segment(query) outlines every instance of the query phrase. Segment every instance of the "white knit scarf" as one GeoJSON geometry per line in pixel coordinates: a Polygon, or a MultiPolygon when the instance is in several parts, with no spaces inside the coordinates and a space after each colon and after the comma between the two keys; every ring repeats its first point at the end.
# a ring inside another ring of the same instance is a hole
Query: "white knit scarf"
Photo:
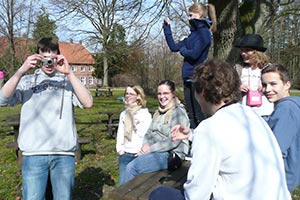
{"type": "Polygon", "coordinates": [[[127,141],[131,141],[132,135],[133,130],[134,132],[135,127],[134,120],[134,116],[137,112],[137,111],[141,109],[141,106],[136,104],[132,105],[128,105],[125,111],[126,111],[124,121],[124,142],[127,141]]]}

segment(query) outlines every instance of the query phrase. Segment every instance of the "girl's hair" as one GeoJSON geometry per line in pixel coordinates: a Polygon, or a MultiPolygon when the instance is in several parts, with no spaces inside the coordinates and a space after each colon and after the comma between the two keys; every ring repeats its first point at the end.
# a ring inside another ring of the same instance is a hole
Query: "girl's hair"
{"type": "Polygon", "coordinates": [[[208,17],[212,22],[211,28],[210,28],[212,32],[215,32],[217,29],[217,19],[216,15],[215,6],[212,4],[208,4],[207,6],[202,3],[195,3],[190,7],[189,7],[188,11],[194,13],[200,13],[198,12],[202,11],[204,15],[203,17],[208,17]]]}
{"type": "Polygon", "coordinates": [[[226,104],[235,103],[241,101],[241,97],[240,86],[241,84],[239,76],[235,69],[228,63],[217,60],[208,60],[202,65],[197,67],[194,74],[194,83],[195,91],[198,93],[204,92],[204,97],[207,102],[214,104],[219,104],[222,100],[226,104]]]}
{"type": "Polygon", "coordinates": [[[188,11],[194,13],[200,13],[198,12],[203,11],[204,13],[204,17],[208,16],[207,15],[207,7],[202,3],[195,3],[190,7],[189,7],[188,11]]]}
{"type": "Polygon", "coordinates": [[[280,78],[281,79],[283,83],[291,82],[291,80],[289,74],[288,69],[283,66],[283,65],[276,63],[269,63],[262,69],[261,74],[262,75],[266,73],[273,72],[279,74],[280,78]]]}
{"type": "Polygon", "coordinates": [[[47,37],[40,39],[37,45],[36,53],[45,52],[56,51],[58,55],[59,53],[60,55],[59,45],[57,41],[50,37],[47,37]]]}
{"type": "Polygon", "coordinates": [[[158,86],[165,85],[169,86],[170,89],[172,93],[175,93],[175,83],[173,81],[169,80],[165,80],[161,81],[158,85],[158,86]]]}
{"type": "Polygon", "coordinates": [[[125,96],[127,88],[128,87],[132,88],[137,94],[140,97],[138,98],[137,99],[137,104],[141,106],[143,107],[141,108],[145,108],[146,106],[147,101],[146,100],[146,96],[142,87],[138,85],[128,85],[125,90],[124,96],[125,96]]]}
{"type": "Polygon", "coordinates": [[[250,63],[254,64],[259,67],[258,68],[262,69],[266,64],[270,63],[271,60],[270,57],[263,52],[255,50],[252,50],[255,52],[249,56],[250,63]]]}

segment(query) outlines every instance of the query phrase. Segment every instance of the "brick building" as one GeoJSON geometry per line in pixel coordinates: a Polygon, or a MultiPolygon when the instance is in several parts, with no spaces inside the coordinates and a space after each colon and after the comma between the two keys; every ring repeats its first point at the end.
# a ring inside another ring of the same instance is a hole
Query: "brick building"
{"type": "MultiPolygon", "coordinates": [[[[66,57],[74,73],[81,81],[85,85],[89,88],[96,87],[97,79],[93,75],[95,60],[91,53],[83,46],[81,42],[77,43],[73,42],[71,39],[70,42],[59,42],[60,53],[66,57]]],[[[30,39],[20,38],[15,38],[16,55],[21,58],[25,59],[30,54],[30,46],[35,46],[34,42],[30,39]]],[[[0,51],[0,57],[8,46],[7,37],[0,37],[0,43],[2,47],[0,51]]]]}

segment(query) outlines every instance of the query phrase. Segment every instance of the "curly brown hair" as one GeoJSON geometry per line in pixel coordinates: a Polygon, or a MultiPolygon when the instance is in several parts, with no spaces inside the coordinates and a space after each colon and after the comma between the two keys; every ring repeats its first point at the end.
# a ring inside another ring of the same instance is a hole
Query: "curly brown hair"
{"type": "Polygon", "coordinates": [[[202,65],[197,67],[193,76],[194,80],[194,84],[196,93],[202,93],[203,91],[205,100],[213,104],[219,104],[222,100],[226,104],[235,103],[240,101],[242,97],[239,89],[241,84],[240,79],[238,74],[230,64],[216,59],[212,59],[207,61],[202,65]]]}

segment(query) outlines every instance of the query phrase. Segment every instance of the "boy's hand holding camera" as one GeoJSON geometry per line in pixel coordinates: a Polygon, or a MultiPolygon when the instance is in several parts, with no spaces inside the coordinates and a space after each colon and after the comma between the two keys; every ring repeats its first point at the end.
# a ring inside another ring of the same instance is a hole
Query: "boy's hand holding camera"
{"type": "Polygon", "coordinates": [[[31,69],[39,67],[52,68],[53,66],[53,69],[66,75],[70,74],[70,72],[72,72],[68,62],[66,58],[62,55],[58,55],[44,56],[40,54],[33,54],[27,58],[23,64],[19,69],[18,71],[23,75],[31,69]]]}
{"type": "Polygon", "coordinates": [[[55,70],[60,72],[66,75],[66,76],[70,74],[72,71],[70,66],[66,58],[62,55],[57,55],[56,59],[57,61],[57,65],[54,66],[54,68],[55,70]]]}

